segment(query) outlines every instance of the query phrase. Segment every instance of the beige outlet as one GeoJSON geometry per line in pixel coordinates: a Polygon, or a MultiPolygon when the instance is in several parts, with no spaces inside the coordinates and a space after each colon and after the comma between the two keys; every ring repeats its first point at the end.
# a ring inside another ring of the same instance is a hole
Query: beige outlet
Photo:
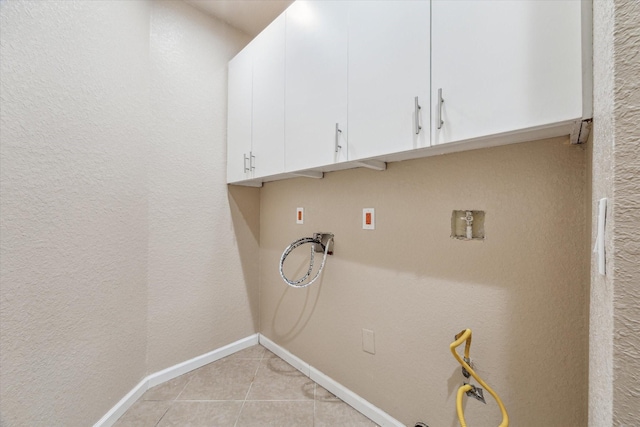
{"type": "Polygon", "coordinates": [[[374,332],[371,330],[366,329],[362,329],[362,339],[363,351],[364,351],[371,354],[375,354],[375,345],[374,332]]]}

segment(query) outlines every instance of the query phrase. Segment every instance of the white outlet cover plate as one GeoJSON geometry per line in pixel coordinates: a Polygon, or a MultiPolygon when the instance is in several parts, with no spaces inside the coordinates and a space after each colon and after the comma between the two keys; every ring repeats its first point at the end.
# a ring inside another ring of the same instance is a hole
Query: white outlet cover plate
{"type": "Polygon", "coordinates": [[[364,351],[371,354],[375,354],[375,338],[374,331],[362,328],[363,347],[363,351],[364,351]]]}
{"type": "Polygon", "coordinates": [[[375,209],[373,208],[364,208],[363,210],[362,223],[362,228],[366,230],[374,230],[375,228],[375,209]]]}
{"type": "Polygon", "coordinates": [[[304,222],[304,208],[300,207],[299,206],[296,210],[296,224],[303,224],[304,222]]]}

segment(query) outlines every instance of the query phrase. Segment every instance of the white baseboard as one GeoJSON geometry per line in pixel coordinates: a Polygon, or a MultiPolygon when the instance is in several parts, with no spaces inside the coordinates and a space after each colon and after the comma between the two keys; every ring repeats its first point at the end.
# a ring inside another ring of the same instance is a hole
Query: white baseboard
{"type": "Polygon", "coordinates": [[[259,333],[259,340],[260,344],[275,354],[308,377],[310,377],[310,365],[280,346],[263,335],[259,333]]]}
{"type": "Polygon", "coordinates": [[[331,378],[302,360],[285,349],[259,333],[259,343],[265,347],[310,378],[312,380],[348,404],[381,427],[406,427],[402,423],[331,378]]]}
{"type": "Polygon", "coordinates": [[[148,389],[165,382],[208,364],[216,361],[244,349],[259,344],[259,334],[255,334],[215,350],[165,369],[150,375],[147,377],[148,383],[148,389]]]}
{"type": "Polygon", "coordinates": [[[147,376],[137,385],[94,425],[94,427],[111,427],[148,389],[244,349],[259,343],[268,349],[295,368],[374,422],[383,427],[405,427],[402,423],[334,380],[277,344],[261,334],[255,334],[228,345],[147,376]]]}
{"type": "Polygon", "coordinates": [[[134,404],[148,389],[147,378],[145,378],[139,383],[113,407],[93,426],[95,427],[110,427],[134,404]]]}
{"type": "Polygon", "coordinates": [[[239,351],[259,343],[259,334],[255,334],[220,348],[152,374],[146,377],[137,385],[94,425],[94,427],[111,427],[148,389],[220,359],[239,351]]]}

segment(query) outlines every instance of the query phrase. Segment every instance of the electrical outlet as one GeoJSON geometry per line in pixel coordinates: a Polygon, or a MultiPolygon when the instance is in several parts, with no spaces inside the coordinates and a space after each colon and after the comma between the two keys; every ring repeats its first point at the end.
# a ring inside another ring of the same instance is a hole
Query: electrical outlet
{"type": "Polygon", "coordinates": [[[362,228],[366,230],[374,230],[375,228],[375,209],[373,208],[364,208],[363,211],[363,223],[362,228]]]}
{"type": "Polygon", "coordinates": [[[375,354],[375,344],[374,331],[366,329],[362,329],[362,341],[363,351],[364,351],[371,354],[375,354]]]}
{"type": "Polygon", "coordinates": [[[303,224],[304,222],[304,208],[300,207],[299,206],[296,210],[296,224],[303,224]]]}

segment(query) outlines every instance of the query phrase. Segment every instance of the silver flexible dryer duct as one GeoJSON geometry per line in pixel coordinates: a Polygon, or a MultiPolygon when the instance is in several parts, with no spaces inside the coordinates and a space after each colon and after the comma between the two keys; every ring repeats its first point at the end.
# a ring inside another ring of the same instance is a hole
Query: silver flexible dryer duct
{"type": "Polygon", "coordinates": [[[333,240],[333,237],[330,237],[325,246],[321,241],[312,237],[305,237],[295,241],[288,246],[283,253],[280,261],[279,270],[282,278],[290,287],[301,288],[306,287],[314,283],[321,273],[324,267],[328,253],[330,244],[333,240]],[[307,243],[311,243],[310,265],[306,274],[300,279],[294,281],[287,278],[284,273],[283,269],[284,263],[288,255],[296,248],[307,243]],[[317,244],[322,248],[324,253],[321,265],[313,279],[306,283],[302,283],[309,278],[312,272],[314,264],[315,245],[317,244]]]}

